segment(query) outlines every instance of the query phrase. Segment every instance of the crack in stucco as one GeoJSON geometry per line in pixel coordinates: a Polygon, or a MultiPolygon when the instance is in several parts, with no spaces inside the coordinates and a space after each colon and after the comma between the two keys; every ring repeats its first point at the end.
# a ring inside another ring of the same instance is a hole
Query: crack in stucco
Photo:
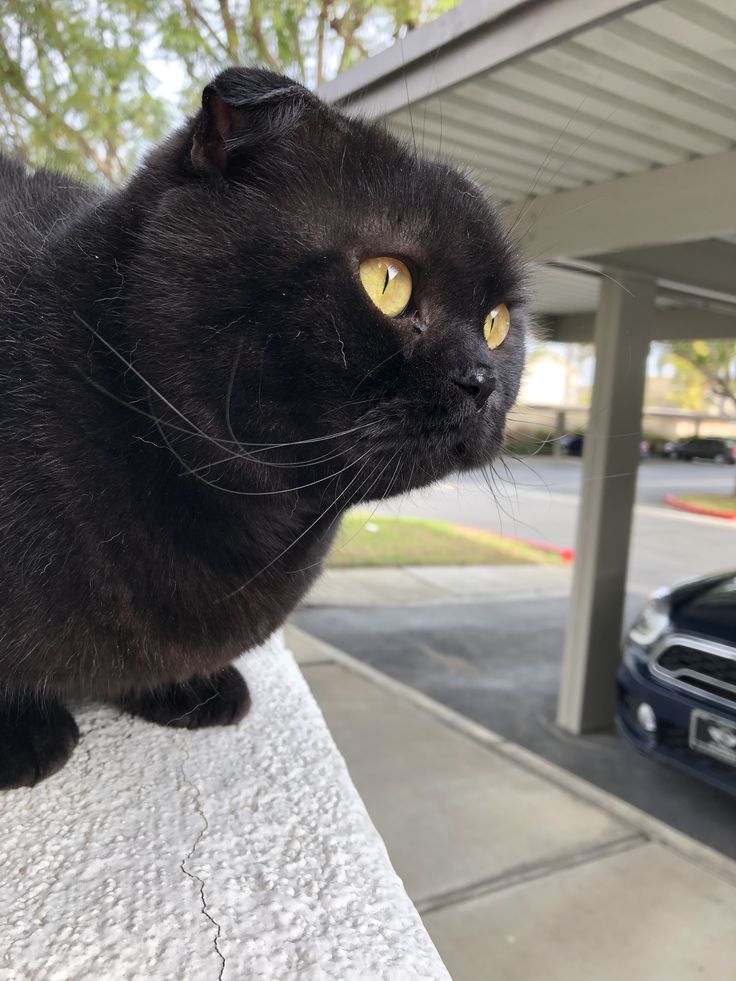
{"type": "MultiPolygon", "coordinates": [[[[181,771],[183,779],[193,792],[195,808],[202,822],[202,826],[195,838],[189,851],[180,864],[181,871],[194,882],[198,885],[201,902],[201,911],[215,929],[215,934],[213,940],[214,949],[221,962],[218,981],[222,981],[226,965],[226,961],[219,945],[222,929],[220,924],[214,918],[209,911],[205,891],[205,881],[195,872],[189,871],[186,866],[193,858],[202,839],[210,827],[203,809],[199,787],[186,775],[184,760],[181,765],[181,771]]],[[[185,748],[186,761],[190,760],[189,755],[185,748]]]]}

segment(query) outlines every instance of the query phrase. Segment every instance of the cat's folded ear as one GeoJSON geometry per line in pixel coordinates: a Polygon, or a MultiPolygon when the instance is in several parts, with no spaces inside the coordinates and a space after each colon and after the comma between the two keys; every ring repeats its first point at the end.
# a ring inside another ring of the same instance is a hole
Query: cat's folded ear
{"type": "Polygon", "coordinates": [[[194,121],[191,149],[191,161],[196,171],[203,174],[216,173],[228,178],[237,162],[241,161],[266,142],[281,138],[295,129],[308,107],[318,105],[318,100],[306,88],[290,79],[265,69],[229,68],[219,75],[203,90],[202,107],[194,121]]]}

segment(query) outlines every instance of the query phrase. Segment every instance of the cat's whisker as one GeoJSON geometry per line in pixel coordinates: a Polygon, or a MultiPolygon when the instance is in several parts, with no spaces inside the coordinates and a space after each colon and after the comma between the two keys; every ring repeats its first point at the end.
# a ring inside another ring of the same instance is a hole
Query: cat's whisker
{"type": "MultiPolygon", "coordinates": [[[[223,602],[241,593],[257,578],[270,568],[286,554],[325,517],[328,511],[337,505],[368,465],[367,461],[341,493],[334,498],[312,523],[307,526],[297,537],[258,572],[253,575],[242,585],[224,596],[219,602],[223,602]]],[[[339,514],[334,517],[339,520],[339,514]]]]}
{"type": "MultiPolygon", "coordinates": [[[[141,372],[98,331],[85,321],[77,312],[73,311],[74,317],[88,330],[117,358],[152,392],[169,408],[180,418],[190,426],[192,430],[215,445],[218,445],[217,441],[202,430],[191,420],[171,403],[156,387],[143,376],[141,372]]],[[[225,449],[221,445],[219,449],[225,449]]]]}
{"type": "Polygon", "coordinates": [[[354,450],[359,444],[360,440],[356,440],[350,446],[306,460],[297,462],[274,462],[255,459],[249,454],[244,454],[234,451],[228,453],[225,457],[191,468],[188,472],[196,474],[216,466],[220,466],[229,462],[246,459],[262,466],[271,467],[279,469],[302,469],[307,467],[330,462],[354,450]]]}
{"type": "MultiPolygon", "coordinates": [[[[400,452],[398,449],[391,458],[381,468],[380,464],[373,469],[365,480],[358,489],[357,494],[362,498],[369,498],[371,490],[381,479],[386,470],[400,452]],[[373,476],[378,471],[378,475],[369,486],[367,492],[365,490],[366,486],[373,476]]],[[[386,495],[379,498],[370,514],[358,530],[339,546],[340,550],[346,547],[365,527],[373,517],[377,509],[386,495]]],[[[297,570],[292,570],[290,574],[295,574],[305,572],[319,564],[319,562],[308,565],[297,570]]]]}
{"type": "MultiPolygon", "coordinates": [[[[179,426],[166,420],[161,419],[151,412],[147,412],[130,402],[118,396],[85,373],[81,368],[75,366],[74,370],[93,388],[113,401],[135,413],[152,421],[189,436],[202,437],[199,432],[179,426]]],[[[204,436],[210,442],[214,442],[213,437],[204,436]]],[[[150,398],[147,403],[150,409],[150,398]]],[[[224,449],[218,445],[218,449],[224,449]]]]}
{"type": "Polygon", "coordinates": [[[375,422],[369,421],[360,425],[338,432],[316,437],[278,443],[238,443],[237,445],[251,446],[258,447],[253,453],[266,452],[273,449],[279,449],[316,443],[351,435],[355,433],[375,426],[375,422]]]}
{"type": "MultiPolygon", "coordinates": [[[[120,352],[80,317],[75,313],[80,322],[105,344],[139,379],[146,386],[184,421],[192,427],[188,429],[157,417],[153,412],[147,412],[118,396],[78,369],[77,370],[91,386],[117,403],[154,422],[159,429],[163,425],[171,429],[188,435],[201,437],[222,451],[227,451],[227,444],[232,443],[238,447],[251,446],[258,447],[251,454],[243,450],[239,453],[233,452],[226,459],[246,458],[263,466],[282,468],[301,467],[323,462],[331,457],[316,458],[296,463],[282,463],[254,459],[254,454],[266,452],[270,450],[321,442],[350,435],[375,425],[369,422],[336,433],[300,440],[277,443],[242,443],[238,440],[221,440],[211,436],[199,428],[162,395],[120,352]]],[[[226,462],[221,460],[206,464],[202,469],[213,465],[217,462],[226,462]]],[[[342,450],[334,456],[348,451],[342,450]]],[[[152,409],[149,396],[148,405],[152,409]]]]}
{"type": "Polygon", "coordinates": [[[236,356],[233,362],[233,366],[229,376],[225,402],[225,419],[227,429],[232,439],[238,446],[243,446],[237,439],[234,432],[231,420],[231,400],[235,377],[241,359],[244,342],[244,337],[241,337],[238,346],[236,356]]]}
{"type": "Polygon", "coordinates": [[[184,468],[186,474],[193,476],[200,481],[216,490],[228,494],[241,497],[268,497],[294,493],[330,481],[339,475],[358,463],[370,453],[370,448],[356,461],[352,461],[336,473],[332,473],[296,487],[279,488],[260,491],[247,491],[223,486],[207,479],[198,471],[190,467],[184,459],[176,450],[161,428],[159,427],[161,437],[172,454],[184,468]]]}

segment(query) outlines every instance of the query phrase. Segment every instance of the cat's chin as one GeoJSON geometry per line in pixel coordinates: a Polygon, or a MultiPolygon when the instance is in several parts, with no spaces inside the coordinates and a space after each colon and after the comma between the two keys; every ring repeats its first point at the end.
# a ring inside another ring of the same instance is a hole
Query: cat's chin
{"type": "Polygon", "coordinates": [[[461,472],[478,469],[491,464],[497,458],[501,451],[503,443],[502,438],[495,438],[491,441],[486,442],[459,440],[452,451],[455,461],[453,472],[461,472]]]}
{"type": "Polygon", "coordinates": [[[397,468],[393,462],[397,457],[389,455],[385,469],[379,480],[369,487],[367,493],[357,495],[358,500],[380,500],[428,487],[456,473],[478,470],[491,465],[500,455],[503,445],[503,429],[482,427],[446,440],[432,450],[425,446],[413,446],[408,440],[401,452],[401,465],[397,468]]]}

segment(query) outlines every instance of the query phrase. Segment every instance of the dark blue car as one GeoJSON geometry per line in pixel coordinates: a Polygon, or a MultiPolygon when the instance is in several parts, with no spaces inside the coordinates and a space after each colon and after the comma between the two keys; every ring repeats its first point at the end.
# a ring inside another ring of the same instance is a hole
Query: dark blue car
{"type": "Polygon", "coordinates": [[[681,768],[732,794],[736,794],[736,572],[731,571],[679,584],[654,594],[627,636],[617,680],[618,698],[617,723],[622,734],[644,753],[681,768]]]}

